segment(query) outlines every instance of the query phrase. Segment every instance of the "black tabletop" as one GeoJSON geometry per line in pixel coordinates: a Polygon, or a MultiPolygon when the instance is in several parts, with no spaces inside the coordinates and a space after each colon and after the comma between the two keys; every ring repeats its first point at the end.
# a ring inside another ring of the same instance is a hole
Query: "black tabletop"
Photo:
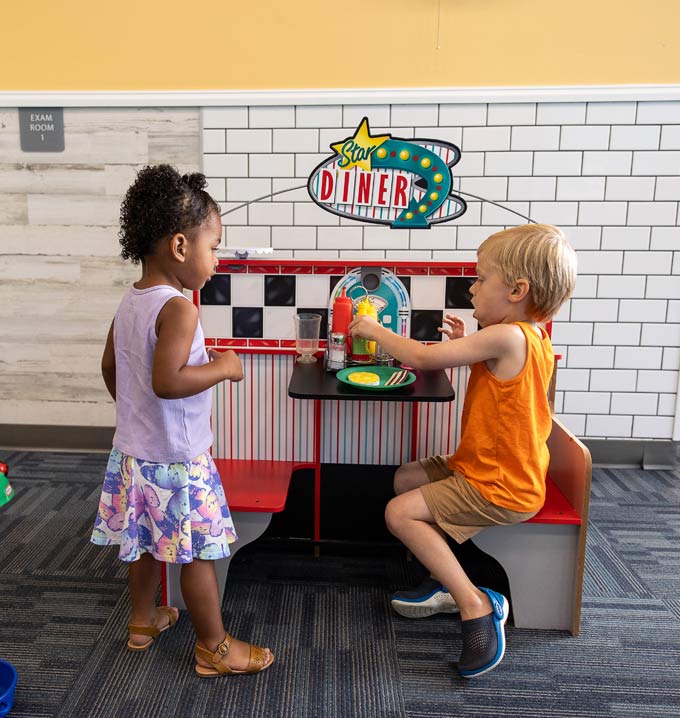
{"type": "Polygon", "coordinates": [[[389,391],[375,391],[353,387],[338,380],[335,373],[326,371],[323,365],[323,357],[313,364],[300,364],[296,360],[288,388],[288,395],[294,398],[303,399],[344,400],[372,400],[406,402],[448,402],[454,399],[455,393],[444,370],[425,371],[412,370],[416,377],[416,381],[407,386],[389,391]]]}

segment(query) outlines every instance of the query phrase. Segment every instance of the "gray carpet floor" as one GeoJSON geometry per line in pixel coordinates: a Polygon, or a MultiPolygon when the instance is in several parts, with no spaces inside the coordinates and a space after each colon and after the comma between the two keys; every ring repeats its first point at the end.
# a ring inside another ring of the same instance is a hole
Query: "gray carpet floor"
{"type": "Polygon", "coordinates": [[[107,457],[100,454],[0,451],[0,460],[8,463],[16,498],[0,510],[0,657],[13,663],[20,675],[12,718],[256,718],[308,718],[563,717],[680,717],[680,470],[594,469],[581,635],[577,639],[563,632],[508,628],[506,659],[492,674],[470,682],[457,677],[454,664],[460,649],[460,623],[449,615],[410,622],[390,611],[389,593],[414,581],[420,570],[400,549],[324,552],[316,559],[309,550],[256,543],[239,551],[232,563],[223,608],[226,623],[234,634],[273,647],[277,664],[261,675],[202,680],[193,676],[193,634],[186,614],[148,653],[131,654],[124,648],[129,608],[125,567],[116,559],[116,549],[91,546],[88,541],[107,457]]]}

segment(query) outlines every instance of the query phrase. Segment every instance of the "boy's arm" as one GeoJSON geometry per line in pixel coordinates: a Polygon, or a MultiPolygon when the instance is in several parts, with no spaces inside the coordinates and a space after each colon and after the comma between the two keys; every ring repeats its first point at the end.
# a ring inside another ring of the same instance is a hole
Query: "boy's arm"
{"type": "Polygon", "coordinates": [[[116,400],[116,370],[115,355],[113,337],[113,322],[112,322],[108,333],[102,358],[101,365],[101,370],[103,379],[108,390],[114,401],[116,400]]]}
{"type": "Polygon", "coordinates": [[[359,316],[350,325],[350,331],[353,336],[360,336],[378,342],[384,350],[403,363],[418,369],[430,370],[469,365],[484,361],[496,364],[505,360],[512,360],[514,364],[523,365],[526,354],[526,343],[521,329],[511,324],[498,324],[489,326],[470,335],[451,340],[430,345],[425,345],[418,341],[400,336],[382,326],[370,317],[359,316]]]}
{"type": "Polygon", "coordinates": [[[240,359],[233,351],[211,353],[211,361],[202,365],[191,366],[187,365],[198,321],[198,309],[191,303],[179,297],[169,300],[160,311],[157,322],[157,330],[158,338],[154,354],[152,373],[152,387],[158,398],[177,399],[195,395],[225,380],[239,381],[243,377],[240,359]]]}

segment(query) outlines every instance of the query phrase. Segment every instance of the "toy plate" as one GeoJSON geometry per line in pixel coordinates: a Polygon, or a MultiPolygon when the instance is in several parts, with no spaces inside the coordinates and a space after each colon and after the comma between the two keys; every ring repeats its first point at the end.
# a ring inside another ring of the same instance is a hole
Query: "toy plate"
{"type": "Polygon", "coordinates": [[[400,368],[387,366],[365,365],[349,367],[338,371],[337,375],[338,380],[350,386],[371,391],[388,391],[409,385],[416,380],[416,375],[409,371],[407,377],[403,382],[394,385],[384,386],[390,377],[401,370],[400,368]],[[378,385],[370,385],[353,382],[347,377],[354,372],[369,372],[378,375],[380,382],[378,385]]]}

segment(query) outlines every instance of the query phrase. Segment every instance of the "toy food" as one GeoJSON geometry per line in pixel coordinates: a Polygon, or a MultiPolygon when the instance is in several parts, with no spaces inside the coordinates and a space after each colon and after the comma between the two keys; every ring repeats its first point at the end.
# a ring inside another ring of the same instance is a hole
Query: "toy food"
{"type": "Polygon", "coordinates": [[[372,372],[363,371],[351,372],[347,377],[348,380],[356,384],[371,386],[378,386],[380,382],[380,379],[378,375],[372,372]]]}

